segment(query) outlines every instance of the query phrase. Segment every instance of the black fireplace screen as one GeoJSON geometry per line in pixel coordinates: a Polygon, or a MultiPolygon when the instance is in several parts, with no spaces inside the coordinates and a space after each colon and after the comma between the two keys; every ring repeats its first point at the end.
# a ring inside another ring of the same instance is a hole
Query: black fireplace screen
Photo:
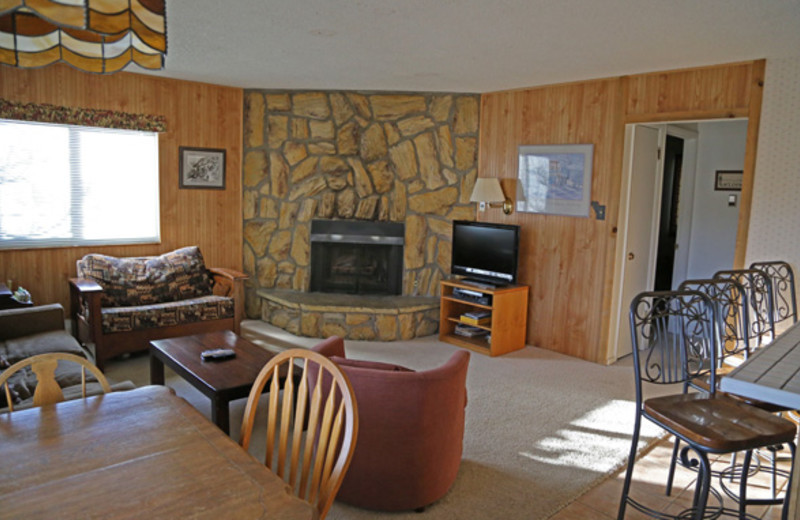
{"type": "Polygon", "coordinates": [[[311,273],[310,290],[320,292],[358,294],[383,294],[390,295],[402,293],[402,271],[404,227],[402,223],[322,220],[313,220],[311,231],[311,273]]]}

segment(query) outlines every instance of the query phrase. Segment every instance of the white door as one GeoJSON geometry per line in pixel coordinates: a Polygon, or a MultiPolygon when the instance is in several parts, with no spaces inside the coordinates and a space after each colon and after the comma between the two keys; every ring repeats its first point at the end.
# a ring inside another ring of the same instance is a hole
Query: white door
{"type": "Polygon", "coordinates": [[[617,358],[630,354],[632,349],[631,345],[629,319],[629,305],[634,296],[643,291],[652,290],[654,284],[658,218],[660,211],[660,195],[663,171],[662,160],[659,151],[663,146],[666,137],[665,126],[636,125],[631,128],[631,134],[627,146],[632,147],[632,154],[627,155],[630,159],[627,192],[623,194],[621,202],[624,208],[627,200],[627,213],[621,216],[627,219],[627,227],[621,251],[624,255],[621,287],[618,303],[617,358]]]}

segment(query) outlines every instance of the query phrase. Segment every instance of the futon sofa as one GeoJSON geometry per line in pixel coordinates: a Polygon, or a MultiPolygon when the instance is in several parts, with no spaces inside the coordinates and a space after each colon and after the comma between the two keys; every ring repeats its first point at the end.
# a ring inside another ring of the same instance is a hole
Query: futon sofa
{"type": "Polygon", "coordinates": [[[119,258],[98,254],[90,254],[77,261],[77,278],[70,279],[71,311],[73,334],[82,345],[94,344],[96,365],[102,369],[107,360],[123,354],[147,350],[150,340],[222,330],[232,330],[237,333],[243,315],[245,274],[230,269],[207,268],[198,246],[189,246],[159,256],[119,258]]]}
{"type": "MultiPolygon", "coordinates": [[[[65,329],[64,310],[59,303],[18,309],[0,310],[0,372],[11,365],[34,355],[57,352],[73,354],[91,360],[91,354],[65,329]]],[[[32,405],[36,379],[28,369],[12,376],[9,380],[9,390],[15,411],[32,405]]],[[[67,366],[59,368],[56,372],[56,380],[61,388],[66,399],[81,397],[81,372],[79,368],[67,366]]],[[[103,393],[99,383],[87,383],[87,394],[103,393]]],[[[133,384],[127,381],[112,385],[112,390],[123,390],[135,388],[133,384]]],[[[4,387],[0,392],[0,410],[8,406],[4,387]]],[[[90,374],[88,381],[93,380],[90,374]]]]}
{"type": "Polygon", "coordinates": [[[456,351],[443,365],[422,371],[415,371],[393,364],[345,358],[344,341],[338,337],[331,337],[312,348],[334,361],[348,377],[355,393],[359,417],[359,430],[354,454],[336,499],[349,504],[368,509],[386,511],[420,510],[443,497],[454,483],[461,463],[467,399],[466,380],[470,354],[463,350],[456,351]]]}

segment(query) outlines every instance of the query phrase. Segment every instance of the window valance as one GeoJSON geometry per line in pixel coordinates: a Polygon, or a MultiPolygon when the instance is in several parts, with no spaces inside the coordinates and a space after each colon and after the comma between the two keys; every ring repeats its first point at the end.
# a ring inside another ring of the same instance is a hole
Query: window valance
{"type": "Polygon", "coordinates": [[[167,128],[165,117],[142,114],[134,114],[116,111],[69,107],[63,107],[49,104],[35,103],[23,103],[11,101],[0,98],[0,118],[6,119],[74,125],[154,132],[165,132],[167,128]]]}

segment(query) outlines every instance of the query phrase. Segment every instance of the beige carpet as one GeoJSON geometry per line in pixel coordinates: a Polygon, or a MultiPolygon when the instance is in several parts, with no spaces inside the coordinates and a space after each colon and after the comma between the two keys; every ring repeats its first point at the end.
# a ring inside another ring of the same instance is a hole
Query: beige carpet
{"type": "MultiPolygon", "coordinates": [[[[430,520],[471,518],[475,519],[540,520],[548,518],[624,463],[629,447],[633,421],[633,372],[628,362],[606,367],[533,347],[494,358],[472,353],[467,381],[468,395],[463,461],[455,485],[444,498],[421,513],[378,513],[336,503],[327,518],[334,520],[362,520],[378,518],[430,520]]],[[[361,341],[346,341],[347,357],[393,362],[419,370],[441,365],[458,348],[438,341],[432,336],[404,342],[385,343],[361,341]]],[[[109,364],[107,372],[112,379],[130,379],[138,385],[148,384],[148,356],[137,356],[109,364]]],[[[270,334],[270,343],[309,346],[319,340],[295,337],[260,322],[248,322],[245,335],[270,334]]],[[[206,415],[210,415],[209,400],[168,370],[166,383],[206,415]]],[[[237,439],[244,400],[233,402],[231,413],[232,436],[237,439]]],[[[656,429],[647,429],[644,443],[655,439],[656,429]]]]}

